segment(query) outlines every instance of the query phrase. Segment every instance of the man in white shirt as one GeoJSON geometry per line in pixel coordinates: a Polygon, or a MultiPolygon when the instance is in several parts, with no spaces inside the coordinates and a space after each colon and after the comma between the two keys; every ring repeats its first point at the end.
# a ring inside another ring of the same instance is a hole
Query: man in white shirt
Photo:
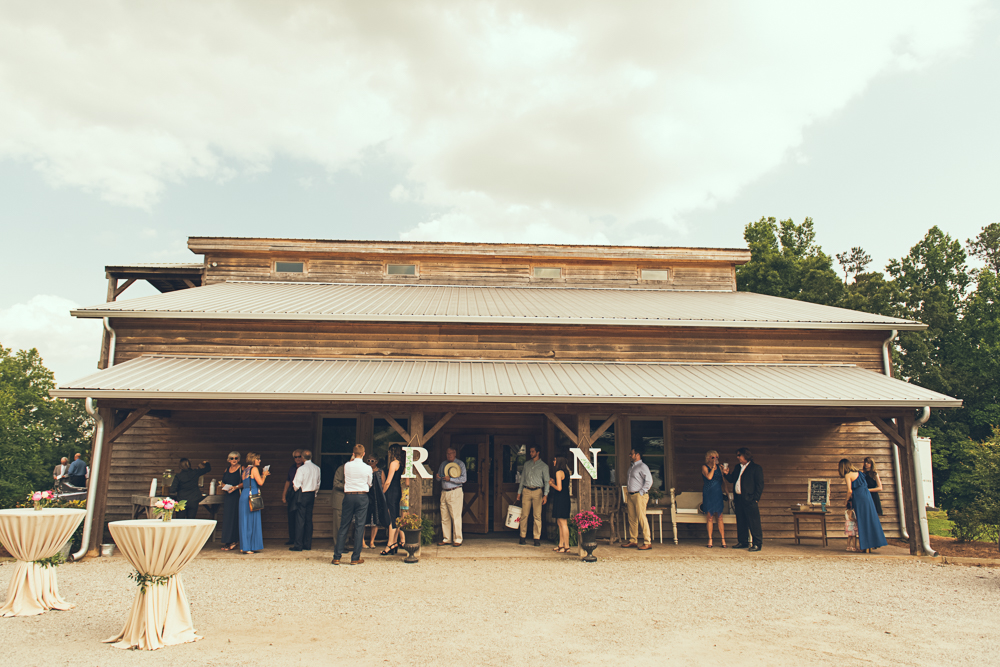
{"type": "Polygon", "coordinates": [[[339,565],[352,518],[355,524],[355,539],[351,565],[358,565],[364,562],[360,557],[364,542],[364,535],[368,506],[368,493],[373,481],[372,467],[364,462],[365,450],[363,445],[358,444],[354,446],[351,460],[344,465],[344,495],[340,528],[337,538],[332,564],[339,565]]]}
{"type": "Polygon", "coordinates": [[[292,502],[295,507],[296,525],[294,545],[288,550],[296,551],[311,550],[313,530],[312,516],[316,493],[319,489],[321,477],[321,469],[311,461],[311,450],[302,450],[303,464],[298,467],[292,483],[294,494],[292,502]]]}

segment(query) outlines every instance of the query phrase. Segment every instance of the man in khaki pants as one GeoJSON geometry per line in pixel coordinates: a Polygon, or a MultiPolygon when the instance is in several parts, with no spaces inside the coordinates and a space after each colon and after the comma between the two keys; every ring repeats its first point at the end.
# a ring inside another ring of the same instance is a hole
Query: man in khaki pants
{"type": "Polygon", "coordinates": [[[540,546],[542,511],[542,507],[546,503],[549,490],[549,469],[547,464],[540,460],[540,451],[535,445],[528,448],[529,459],[523,466],[517,500],[521,502],[522,511],[520,523],[520,545],[526,544],[528,518],[530,513],[533,519],[533,526],[534,546],[540,546]]]}
{"type": "Polygon", "coordinates": [[[648,501],[648,493],[652,485],[652,477],[648,467],[641,459],[641,454],[632,448],[630,456],[632,463],[628,473],[627,487],[628,529],[628,540],[621,548],[637,548],[641,550],[650,550],[652,542],[650,528],[646,515],[646,508],[648,501]],[[640,520],[644,544],[638,545],[638,539],[640,520]]]}
{"type": "Polygon", "coordinates": [[[443,539],[438,545],[460,547],[463,541],[462,524],[462,517],[464,501],[464,493],[461,486],[467,481],[467,471],[465,463],[457,459],[457,449],[449,446],[446,451],[446,460],[442,462],[435,477],[441,483],[440,510],[443,539]],[[453,473],[456,465],[460,471],[460,475],[450,475],[449,471],[453,473]]]}

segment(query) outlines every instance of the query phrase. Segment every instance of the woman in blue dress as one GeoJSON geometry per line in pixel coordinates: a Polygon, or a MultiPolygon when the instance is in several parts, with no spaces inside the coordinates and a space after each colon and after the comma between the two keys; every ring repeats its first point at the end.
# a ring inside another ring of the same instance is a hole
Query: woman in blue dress
{"type": "Polygon", "coordinates": [[[254,452],[248,452],[246,459],[246,466],[243,472],[243,489],[241,493],[239,514],[240,520],[239,536],[241,552],[245,554],[251,554],[263,549],[261,511],[250,512],[250,495],[258,493],[270,471],[259,472],[260,456],[254,452]]]}
{"type": "Polygon", "coordinates": [[[865,476],[845,458],[839,461],[839,475],[844,478],[848,488],[846,503],[852,503],[856,516],[859,546],[862,551],[868,551],[879,548],[887,544],[865,476]]]}
{"type": "Polygon", "coordinates": [[[702,467],[703,485],[703,499],[702,508],[707,518],[708,541],[707,548],[713,548],[713,521],[717,522],[720,534],[722,548],[727,548],[724,535],[723,511],[724,513],[723,472],[719,466],[719,456],[717,451],[711,450],[706,453],[705,462],[702,467]]]}

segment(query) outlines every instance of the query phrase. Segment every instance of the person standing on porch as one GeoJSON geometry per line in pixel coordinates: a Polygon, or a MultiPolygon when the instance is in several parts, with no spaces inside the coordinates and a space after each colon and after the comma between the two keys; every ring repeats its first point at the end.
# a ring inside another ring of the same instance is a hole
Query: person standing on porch
{"type": "Polygon", "coordinates": [[[345,487],[345,475],[344,468],[346,464],[342,464],[337,469],[334,475],[333,490],[331,495],[332,503],[332,534],[335,543],[339,533],[341,522],[343,504],[345,487]]]}
{"type": "Polygon", "coordinates": [[[522,504],[519,545],[526,545],[527,521],[530,512],[533,522],[534,547],[540,546],[542,511],[542,507],[547,501],[550,477],[548,465],[540,459],[540,452],[537,446],[531,445],[528,450],[529,459],[523,466],[517,498],[522,504]]]}
{"type": "Polygon", "coordinates": [[[200,478],[212,470],[211,464],[207,461],[202,461],[202,468],[192,469],[189,459],[182,457],[179,461],[180,471],[174,476],[170,491],[171,496],[176,500],[185,501],[186,505],[185,509],[175,513],[179,519],[197,519],[199,504],[204,497],[198,483],[200,478]]]}
{"type": "Polygon", "coordinates": [[[865,475],[852,465],[849,459],[844,458],[839,461],[838,468],[840,477],[844,478],[847,486],[847,499],[845,505],[852,505],[856,515],[859,546],[862,551],[868,551],[879,548],[887,544],[871,495],[865,475]]]}
{"type": "Polygon", "coordinates": [[[753,462],[752,452],[743,446],[736,451],[739,468],[733,467],[728,474],[724,476],[727,481],[734,484],[734,500],[737,525],[737,543],[734,548],[740,549],[749,547],[748,551],[757,552],[762,549],[762,529],[758,504],[764,487],[763,471],[760,465],[753,462]],[[752,547],[747,540],[752,538],[752,547]]]}
{"type": "Polygon", "coordinates": [[[455,447],[449,446],[446,451],[446,460],[441,463],[435,478],[441,482],[440,509],[442,533],[443,537],[438,546],[461,546],[463,540],[462,525],[462,518],[464,499],[463,485],[467,480],[467,469],[465,463],[457,459],[457,451],[455,447]],[[459,475],[454,474],[456,465],[460,471],[459,475]]]}
{"type": "Polygon", "coordinates": [[[632,463],[627,477],[628,541],[621,548],[637,548],[641,550],[648,550],[652,548],[652,536],[646,513],[646,509],[649,497],[648,493],[652,485],[652,475],[647,465],[642,461],[640,452],[632,448],[630,455],[632,463]],[[642,531],[643,544],[639,544],[638,540],[640,526],[642,531]]]}
{"type": "Polygon", "coordinates": [[[67,473],[70,484],[79,488],[85,488],[87,479],[87,465],[80,453],[76,453],[74,457],[74,461],[70,464],[67,473]]]}
{"type": "Polygon", "coordinates": [[[372,469],[364,460],[366,447],[357,443],[353,449],[352,459],[344,465],[345,481],[345,488],[340,529],[338,533],[332,564],[339,566],[352,517],[355,524],[355,541],[351,565],[358,565],[364,562],[360,557],[364,542],[364,535],[368,506],[368,493],[373,481],[372,469]]]}
{"type": "Polygon", "coordinates": [[[705,462],[702,467],[703,485],[703,498],[702,509],[706,516],[708,537],[708,548],[713,548],[713,534],[714,530],[713,521],[717,522],[720,534],[721,548],[727,548],[725,538],[723,514],[725,505],[724,480],[723,476],[726,469],[719,464],[719,456],[717,450],[711,450],[706,453],[705,462]]]}
{"type": "Polygon", "coordinates": [[[296,512],[294,502],[288,502],[293,499],[293,494],[291,494],[293,481],[299,467],[303,465],[304,460],[302,456],[302,449],[295,449],[292,454],[293,463],[287,474],[282,494],[282,503],[286,505],[288,526],[288,541],[284,544],[289,545],[294,545],[296,534],[296,512]]]}
{"type": "Polygon", "coordinates": [[[261,456],[254,452],[249,452],[246,456],[246,465],[242,474],[243,486],[240,499],[240,545],[241,553],[251,555],[263,549],[262,525],[261,510],[251,511],[250,496],[260,494],[260,488],[270,474],[269,470],[260,471],[261,456]]]}
{"type": "Polygon", "coordinates": [[[311,550],[313,530],[312,517],[316,493],[320,487],[321,473],[320,468],[312,462],[312,451],[305,449],[300,452],[303,464],[298,467],[292,483],[294,495],[292,504],[295,508],[296,519],[295,530],[295,543],[289,550],[296,551],[311,550]]]}

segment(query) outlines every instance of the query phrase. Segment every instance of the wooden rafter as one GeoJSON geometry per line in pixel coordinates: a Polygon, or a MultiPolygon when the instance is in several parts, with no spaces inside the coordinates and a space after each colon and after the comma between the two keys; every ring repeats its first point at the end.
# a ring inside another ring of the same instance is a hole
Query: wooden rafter
{"type": "Polygon", "coordinates": [[[119,287],[114,287],[114,295],[115,299],[129,287],[136,282],[137,278],[128,278],[126,282],[119,287]]]}
{"type": "Polygon", "coordinates": [[[442,428],[455,416],[456,412],[448,412],[427,432],[421,437],[421,443],[426,443],[442,428]]]}
{"type": "Polygon", "coordinates": [[[579,437],[567,426],[563,422],[555,413],[549,412],[545,412],[546,417],[561,431],[569,438],[574,445],[579,445],[579,437]]]}
{"type": "Polygon", "coordinates": [[[385,419],[389,424],[405,441],[410,442],[412,439],[409,433],[401,427],[399,423],[386,413],[380,416],[385,419]]]}
{"type": "Polygon", "coordinates": [[[135,423],[149,412],[150,408],[146,407],[144,408],[139,408],[129,413],[127,417],[105,437],[105,444],[113,442],[135,424],[135,423]]]}
{"type": "Polygon", "coordinates": [[[190,288],[194,288],[198,286],[192,281],[187,279],[183,279],[183,282],[190,288]]]}
{"type": "Polygon", "coordinates": [[[618,418],[618,414],[612,414],[590,437],[590,443],[592,443],[599,439],[618,418]]]}
{"type": "Polygon", "coordinates": [[[882,419],[878,417],[874,417],[869,421],[874,425],[896,445],[899,447],[905,447],[905,441],[896,429],[888,424],[882,419]]]}

